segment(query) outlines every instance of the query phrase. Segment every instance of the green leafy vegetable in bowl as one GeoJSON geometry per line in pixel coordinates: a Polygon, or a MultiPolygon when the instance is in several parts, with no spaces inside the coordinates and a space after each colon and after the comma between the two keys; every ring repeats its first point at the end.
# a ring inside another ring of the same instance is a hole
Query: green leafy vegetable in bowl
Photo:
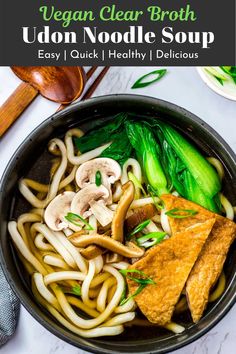
{"type": "Polygon", "coordinates": [[[160,195],[168,193],[167,180],[162,167],[160,159],[160,150],[153,134],[150,128],[143,122],[139,123],[139,122],[126,121],[126,131],[129,139],[136,152],[145,172],[145,174],[149,183],[158,193],[160,195]]]}
{"type": "Polygon", "coordinates": [[[221,183],[218,175],[212,166],[192,144],[187,141],[182,135],[169,125],[162,122],[156,122],[152,125],[157,127],[156,134],[159,140],[163,158],[163,164],[165,172],[171,182],[178,193],[187,199],[197,203],[214,212],[219,212],[219,200],[218,193],[221,188],[221,183]]]}
{"type": "Polygon", "coordinates": [[[191,143],[180,133],[176,129],[160,120],[139,120],[131,114],[119,113],[113,120],[106,124],[101,124],[83,137],[75,139],[76,147],[83,153],[96,148],[108,142],[112,142],[110,146],[102,152],[101,157],[108,157],[118,161],[122,167],[127,159],[131,157],[137,157],[142,168],[149,195],[154,198],[155,204],[159,210],[159,206],[156,201],[157,196],[164,194],[170,193],[172,189],[177,191],[179,195],[200,205],[211,211],[218,213],[221,209],[221,205],[219,197],[219,192],[221,189],[221,182],[219,176],[214,168],[192,143],[191,143]]]}
{"type": "Polygon", "coordinates": [[[107,124],[103,124],[98,126],[94,129],[89,132],[85,135],[79,138],[75,138],[75,143],[78,149],[82,153],[87,152],[107,143],[112,141],[112,144],[106,149],[105,149],[101,155],[101,157],[106,157],[114,159],[122,165],[132,154],[133,149],[126,134],[125,133],[124,122],[127,118],[127,113],[121,113],[115,116],[113,120],[107,124]]]}

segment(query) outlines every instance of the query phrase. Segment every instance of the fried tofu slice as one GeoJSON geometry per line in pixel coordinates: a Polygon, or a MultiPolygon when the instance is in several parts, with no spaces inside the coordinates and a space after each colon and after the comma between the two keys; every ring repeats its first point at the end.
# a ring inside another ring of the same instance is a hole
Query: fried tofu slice
{"type": "MultiPolygon", "coordinates": [[[[164,241],[160,244],[150,249],[143,258],[128,268],[132,269],[136,269],[144,272],[147,276],[152,278],[157,283],[154,285],[148,285],[134,298],[139,308],[149,321],[162,326],[170,322],[174,311],[175,306],[178,301],[191,270],[194,265],[203,246],[215,222],[214,217],[204,222],[194,225],[183,231],[177,233],[169,239],[164,241]]],[[[130,295],[138,289],[138,284],[127,278],[130,295]]]]}
{"type": "Polygon", "coordinates": [[[236,233],[236,227],[235,223],[228,219],[221,216],[217,215],[216,220],[211,233],[208,238],[199,256],[199,257],[192,270],[186,285],[186,294],[187,298],[193,321],[195,323],[200,320],[207,305],[211,289],[217,281],[222,271],[223,267],[229,248],[235,237],[236,233]]]}
{"type": "Polygon", "coordinates": [[[210,291],[217,281],[223,269],[224,264],[229,248],[235,237],[236,231],[236,227],[235,223],[228,219],[213,213],[194,203],[179,197],[169,194],[162,197],[165,204],[165,209],[170,210],[175,208],[184,209],[189,209],[198,211],[197,215],[182,219],[168,218],[172,233],[180,232],[193,225],[213,217],[216,217],[216,221],[212,230],[198,258],[198,259],[191,272],[186,287],[186,294],[193,321],[198,322],[202,316],[208,302],[210,291]]]}
{"type": "Polygon", "coordinates": [[[176,208],[179,209],[183,209],[194,210],[198,212],[198,213],[190,217],[179,219],[181,218],[173,218],[169,217],[168,219],[172,234],[185,230],[189,227],[198,223],[201,223],[213,217],[215,217],[215,214],[192,202],[180,197],[177,197],[171,194],[167,194],[169,195],[163,195],[162,198],[163,201],[165,206],[165,210],[168,211],[176,208]]]}

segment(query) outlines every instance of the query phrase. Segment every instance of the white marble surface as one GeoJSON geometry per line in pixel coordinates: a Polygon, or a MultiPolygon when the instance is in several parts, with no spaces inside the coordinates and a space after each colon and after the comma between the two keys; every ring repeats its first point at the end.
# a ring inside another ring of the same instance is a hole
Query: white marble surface
{"type": "MultiPolygon", "coordinates": [[[[179,67],[168,67],[168,75],[155,85],[139,90],[130,90],[135,80],[153,69],[142,67],[112,67],[93,96],[115,93],[131,93],[142,94],[160,98],[177,104],[191,111],[209,123],[228,143],[236,152],[236,137],[235,133],[236,121],[236,103],[219,96],[210,90],[200,79],[195,68],[179,67]]],[[[79,354],[86,353],[62,341],[47,331],[28,314],[25,309],[21,308],[19,324],[14,338],[3,347],[0,351],[5,354],[79,354]]],[[[58,105],[38,97],[9,131],[0,141],[0,177],[11,156],[25,137],[41,122],[57,110],[58,105]]],[[[175,354],[234,354],[236,350],[236,305],[218,325],[213,328],[210,332],[197,341],[173,353],[175,354]]],[[[0,67],[0,105],[7,98],[20,82],[7,67],[0,67]]]]}

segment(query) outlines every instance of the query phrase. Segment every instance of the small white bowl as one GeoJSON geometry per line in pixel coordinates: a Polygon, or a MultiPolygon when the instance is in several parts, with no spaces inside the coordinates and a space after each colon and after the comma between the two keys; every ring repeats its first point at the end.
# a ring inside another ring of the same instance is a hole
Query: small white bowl
{"type": "Polygon", "coordinates": [[[209,87],[218,94],[225,97],[225,98],[236,101],[236,84],[231,79],[222,85],[210,74],[202,67],[198,67],[197,70],[199,74],[202,79],[207,85],[209,87]]]}

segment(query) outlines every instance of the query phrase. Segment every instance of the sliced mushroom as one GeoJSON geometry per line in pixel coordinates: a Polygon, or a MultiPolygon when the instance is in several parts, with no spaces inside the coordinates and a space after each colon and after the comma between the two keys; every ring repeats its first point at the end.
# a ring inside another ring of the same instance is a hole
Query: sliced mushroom
{"type": "MultiPolygon", "coordinates": [[[[91,245],[85,248],[78,248],[79,251],[82,256],[89,260],[90,259],[96,258],[98,256],[106,252],[106,250],[98,246],[94,245],[91,245]]],[[[83,235],[84,236],[92,233],[87,230],[82,230],[78,232],[76,232],[76,236],[78,237],[83,235]]],[[[93,231],[93,235],[95,233],[96,235],[96,232],[93,231]]]]}
{"type": "Polygon", "coordinates": [[[79,167],[76,173],[76,182],[80,188],[83,188],[90,184],[94,184],[96,179],[96,173],[99,171],[101,175],[101,181],[102,185],[106,187],[109,192],[108,204],[111,204],[112,202],[111,184],[113,184],[121,178],[121,168],[119,164],[115,160],[108,158],[98,158],[91,160],[84,163],[79,167]]]}
{"type": "Polygon", "coordinates": [[[112,238],[122,243],[124,242],[124,224],[127,212],[134,198],[135,190],[133,182],[129,181],[124,185],[122,187],[123,193],[116,209],[112,222],[112,227],[111,225],[112,233],[112,238]]]}
{"type": "Polygon", "coordinates": [[[88,247],[80,249],[80,254],[84,257],[89,260],[95,258],[100,255],[104,253],[105,251],[104,249],[99,247],[100,246],[93,245],[89,245],[88,247]]]}
{"type": "Polygon", "coordinates": [[[103,227],[104,227],[110,224],[111,223],[113,218],[114,212],[110,210],[110,209],[106,207],[104,200],[94,201],[89,202],[90,208],[92,212],[92,213],[103,227]]]}
{"type": "Polygon", "coordinates": [[[69,227],[69,223],[65,218],[65,217],[69,211],[70,213],[71,207],[71,203],[75,195],[75,193],[70,191],[67,191],[60,194],[51,201],[47,207],[44,214],[44,219],[47,225],[51,230],[56,231],[60,231],[69,227]]]}
{"type": "MultiPolygon", "coordinates": [[[[144,206],[136,209],[132,215],[127,218],[125,224],[127,233],[130,234],[136,226],[137,226],[145,220],[153,218],[158,212],[156,208],[153,204],[148,204],[144,206]]],[[[159,214],[158,217],[160,218],[159,214]]]]}
{"type": "Polygon", "coordinates": [[[114,185],[112,191],[112,199],[113,203],[115,203],[119,201],[121,197],[122,193],[122,186],[120,181],[117,181],[114,185]]]}
{"type": "Polygon", "coordinates": [[[110,253],[106,254],[106,263],[114,263],[119,262],[123,260],[123,256],[119,255],[121,254],[113,253],[110,253]]]}
{"type": "Polygon", "coordinates": [[[109,196],[108,190],[102,185],[98,187],[94,184],[90,184],[79,191],[75,196],[72,201],[71,206],[71,212],[78,214],[83,217],[86,218],[93,214],[102,226],[106,226],[111,222],[113,215],[112,211],[106,207],[106,203],[109,196]]]}
{"type": "Polygon", "coordinates": [[[70,236],[69,235],[69,240],[77,247],[85,247],[92,244],[103,247],[111,251],[121,255],[125,257],[130,258],[136,257],[139,258],[143,256],[145,251],[141,248],[136,245],[132,242],[128,242],[126,246],[108,236],[104,235],[92,235],[78,236],[76,233],[70,236]]]}

